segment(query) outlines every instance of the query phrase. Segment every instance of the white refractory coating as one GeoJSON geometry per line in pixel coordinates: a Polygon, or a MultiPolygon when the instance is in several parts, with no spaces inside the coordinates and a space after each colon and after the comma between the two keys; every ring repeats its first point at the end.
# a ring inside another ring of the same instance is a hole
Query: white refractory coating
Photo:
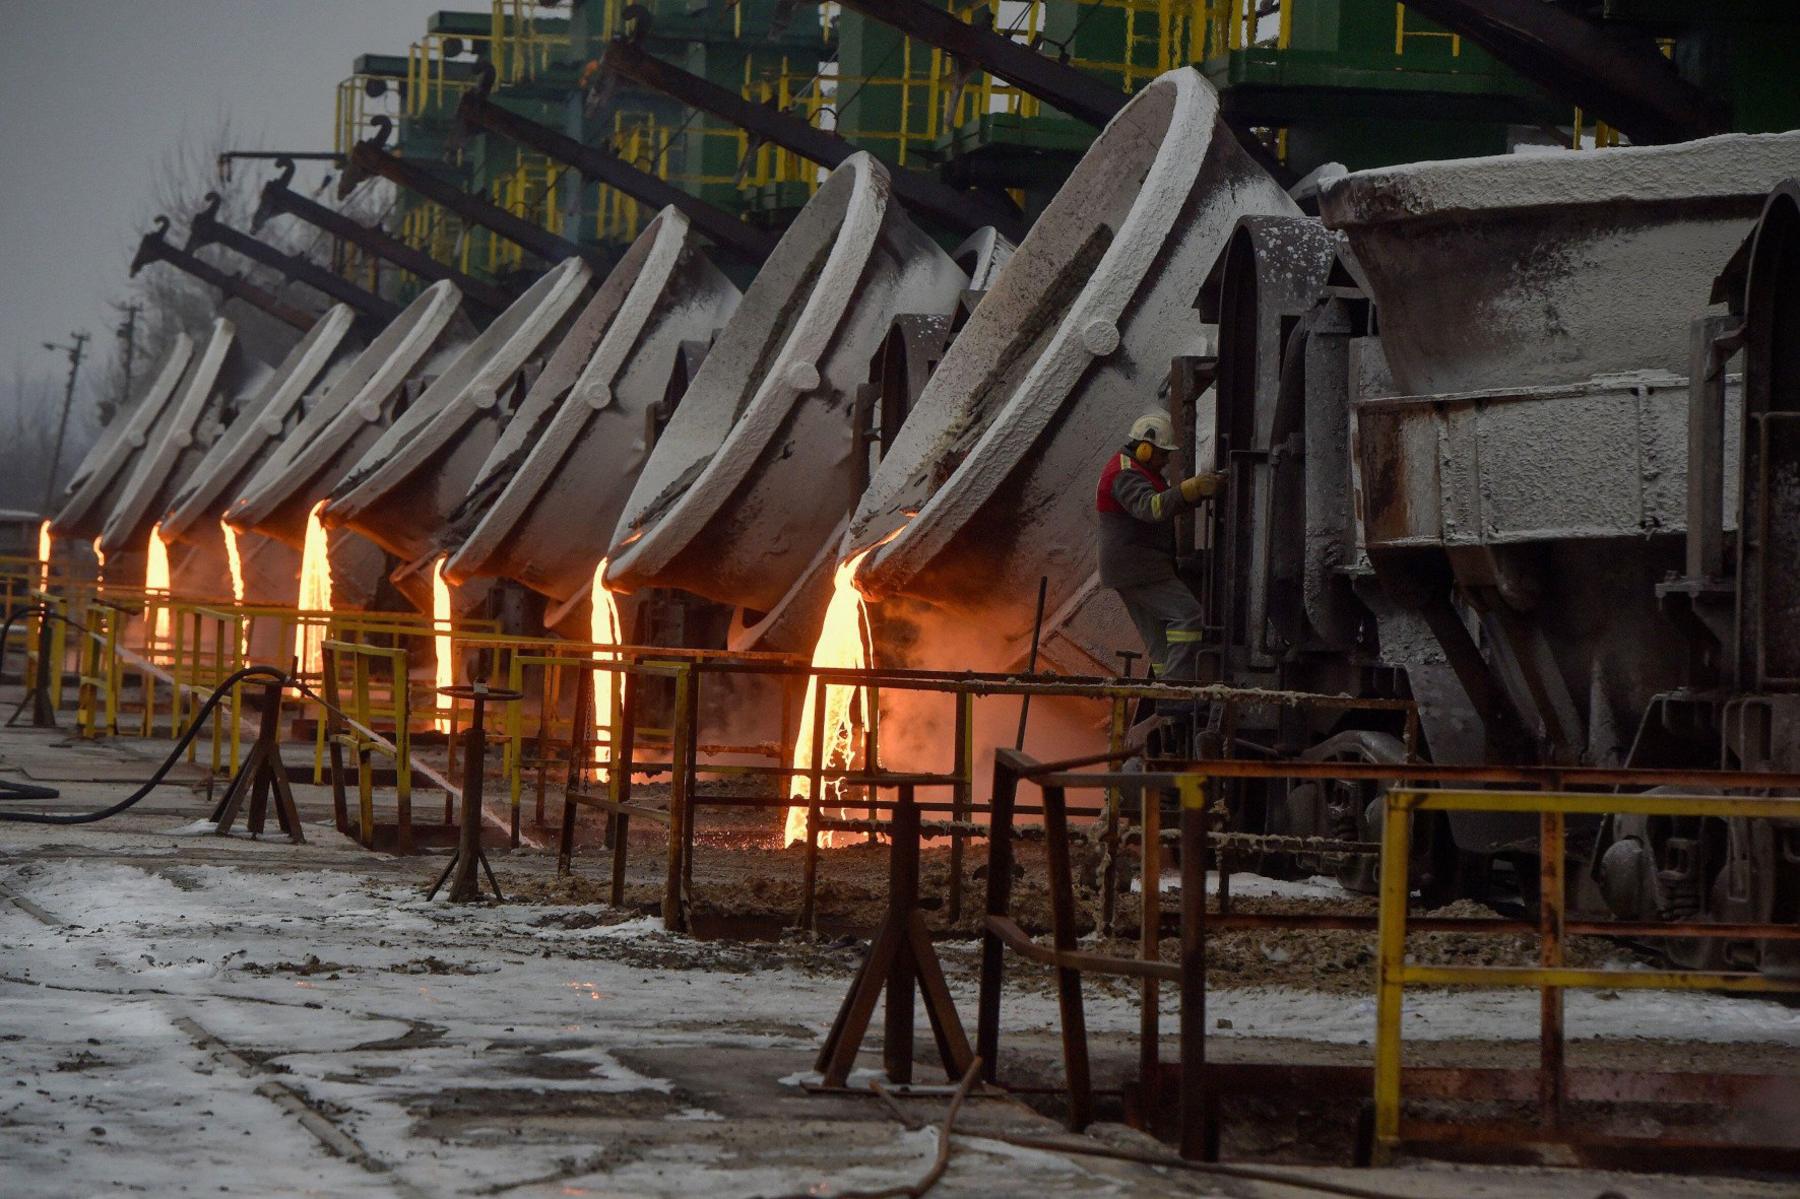
{"type": "Polygon", "coordinates": [[[99,534],[131,475],[132,464],[146,443],[154,426],[177,393],[194,360],[193,340],[185,333],[177,334],[149,389],[132,409],[117,414],[112,426],[82,460],[68,488],[68,498],[52,523],[52,534],[88,542],[99,534]]]}
{"type": "Polygon", "coordinates": [[[513,392],[518,374],[543,345],[552,344],[591,277],[591,269],[579,258],[568,258],[547,272],[513,303],[393,422],[333,491],[322,518],[327,525],[349,527],[408,563],[434,550],[445,521],[463,498],[514,409],[514,402],[500,402],[501,391],[513,392]]]}
{"type": "Polygon", "coordinates": [[[864,560],[857,584],[870,595],[902,593],[982,620],[997,644],[1029,632],[1040,575],[1048,578],[1047,613],[1074,598],[1096,566],[1093,489],[1106,457],[1122,442],[1133,417],[1163,405],[1158,393],[1174,356],[1202,352],[1210,339],[1193,305],[1208,273],[1240,216],[1254,213],[1300,215],[1281,188],[1245,154],[1219,116],[1218,95],[1195,71],[1168,72],[1140,92],[1110,122],[1004,267],[942,360],[882,462],[854,516],[842,555],[893,537],[864,560]]]}
{"type": "Polygon", "coordinates": [[[474,576],[510,577],[557,600],[567,600],[589,585],[648,450],[648,412],[663,399],[683,341],[706,342],[730,317],[741,299],[738,290],[704,255],[685,215],[670,206],[645,228],[611,272],[552,357],[502,435],[451,522],[451,536],[473,526],[445,567],[445,577],[457,585],[474,576]]]}
{"type": "Polygon", "coordinates": [[[857,153],[838,166],[789,227],[700,369],[646,463],[615,533],[608,578],[626,590],[665,585],[766,612],[797,582],[854,501],[857,472],[851,414],[855,388],[867,378],[870,359],[898,314],[950,312],[966,285],[966,276],[893,203],[888,173],[870,154],[857,153]]]}
{"type": "Polygon", "coordinates": [[[235,325],[228,319],[216,318],[207,345],[197,361],[174,408],[157,423],[134,466],[132,474],[102,531],[100,547],[108,555],[145,548],[153,525],[160,519],[173,495],[205,455],[223,424],[223,411],[233,396],[258,389],[272,373],[269,365],[251,358],[239,343],[235,325]]]}
{"type": "Polygon", "coordinates": [[[1636,370],[1688,371],[1688,323],[1705,308],[1713,280],[1748,233],[1771,186],[1800,172],[1800,132],[1772,135],[1726,135],[1678,145],[1432,162],[1354,173],[1326,184],[1320,206],[1326,225],[1345,230],[1379,305],[1384,351],[1403,391],[1430,394],[1575,383],[1594,376],[1636,370]]]}
{"type": "Polygon", "coordinates": [[[232,526],[269,535],[295,548],[303,548],[308,514],[379,436],[389,422],[409,377],[428,375],[461,352],[474,335],[466,320],[457,319],[462,297],[455,285],[447,280],[432,284],[380,333],[331,387],[315,398],[297,426],[275,448],[224,515],[232,526]]]}
{"type": "Polygon", "coordinates": [[[1016,246],[991,226],[986,226],[973,233],[960,244],[952,254],[952,258],[968,277],[968,289],[983,293],[989,288],[1000,269],[1016,250],[1016,246]]]}
{"type": "Polygon", "coordinates": [[[196,532],[209,540],[217,535],[217,520],[226,505],[237,496],[239,488],[275,450],[284,432],[290,432],[300,417],[302,400],[309,392],[328,388],[349,366],[361,345],[350,333],[356,316],[348,306],[340,303],[327,311],[280,363],[262,387],[237,405],[237,414],[189,476],[160,522],[164,540],[183,541],[196,532]]]}

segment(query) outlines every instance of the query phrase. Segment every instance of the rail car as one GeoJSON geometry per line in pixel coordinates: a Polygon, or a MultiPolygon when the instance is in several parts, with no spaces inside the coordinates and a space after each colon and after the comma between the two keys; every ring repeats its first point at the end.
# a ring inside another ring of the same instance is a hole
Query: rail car
{"type": "MultiPolygon", "coordinates": [[[[1325,185],[1318,217],[1241,220],[1198,300],[1220,332],[1217,361],[1177,362],[1168,393],[1179,422],[1200,430],[1188,452],[1230,474],[1226,495],[1192,529],[1213,679],[1232,684],[1416,700],[1425,755],[1435,762],[1790,772],[1800,768],[1800,184],[1800,134],[1782,134],[1578,155],[1431,163],[1344,176],[1325,185]]],[[[1678,821],[1612,817],[1570,832],[1583,857],[1578,904],[1623,919],[1800,922],[1800,828],[1728,819],[1678,821]]],[[[1534,819],[1442,813],[1415,834],[1414,874],[1427,897],[1530,903],[1536,880],[1534,819]]],[[[1240,719],[1230,746],[1202,722],[1166,753],[1206,756],[1260,752],[1325,760],[1402,761],[1405,751],[1398,726],[1317,724],[1273,710],[1240,719]]],[[[1234,823],[1246,830],[1375,840],[1380,808],[1372,783],[1301,783],[1233,794],[1234,823]]],[[[1672,943],[1668,956],[1683,964],[1800,972],[1794,941],[1672,943]]],[[[1373,887],[1368,865],[1342,869],[1346,885],[1373,887]]]]}

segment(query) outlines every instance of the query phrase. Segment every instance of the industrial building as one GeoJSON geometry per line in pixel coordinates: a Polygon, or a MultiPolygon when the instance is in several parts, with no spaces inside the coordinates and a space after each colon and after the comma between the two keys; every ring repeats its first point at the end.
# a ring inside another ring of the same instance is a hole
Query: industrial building
{"type": "Polygon", "coordinates": [[[0,1190],[420,1194],[1780,1195],[1800,1178],[1800,538],[1800,14],[1773,0],[497,0],[355,57],[318,145],[232,153],[229,180],[158,218],[121,271],[181,274],[217,307],[169,340],[19,552],[1,558],[0,686],[17,707],[0,737],[0,910],[6,939],[0,1190]],[[325,186],[296,184],[300,161],[327,163],[325,186]]]}

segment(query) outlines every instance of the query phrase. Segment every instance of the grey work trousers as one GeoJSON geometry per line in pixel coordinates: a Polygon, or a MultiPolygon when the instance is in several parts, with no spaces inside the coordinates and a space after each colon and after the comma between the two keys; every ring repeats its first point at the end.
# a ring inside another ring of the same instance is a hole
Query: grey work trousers
{"type": "Polygon", "coordinates": [[[1143,641],[1152,667],[1159,679],[1175,682],[1193,682],[1199,680],[1199,652],[1203,635],[1202,610],[1190,588],[1180,580],[1171,578],[1159,581],[1116,589],[1143,641]]]}

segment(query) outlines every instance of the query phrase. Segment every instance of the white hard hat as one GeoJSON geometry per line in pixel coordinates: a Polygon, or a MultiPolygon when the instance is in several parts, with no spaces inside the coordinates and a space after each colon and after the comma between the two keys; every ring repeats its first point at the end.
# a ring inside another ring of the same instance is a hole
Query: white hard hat
{"type": "Polygon", "coordinates": [[[1131,427],[1128,439],[1133,442],[1147,442],[1159,449],[1173,452],[1178,448],[1170,418],[1165,413],[1153,412],[1139,417],[1131,427]]]}

